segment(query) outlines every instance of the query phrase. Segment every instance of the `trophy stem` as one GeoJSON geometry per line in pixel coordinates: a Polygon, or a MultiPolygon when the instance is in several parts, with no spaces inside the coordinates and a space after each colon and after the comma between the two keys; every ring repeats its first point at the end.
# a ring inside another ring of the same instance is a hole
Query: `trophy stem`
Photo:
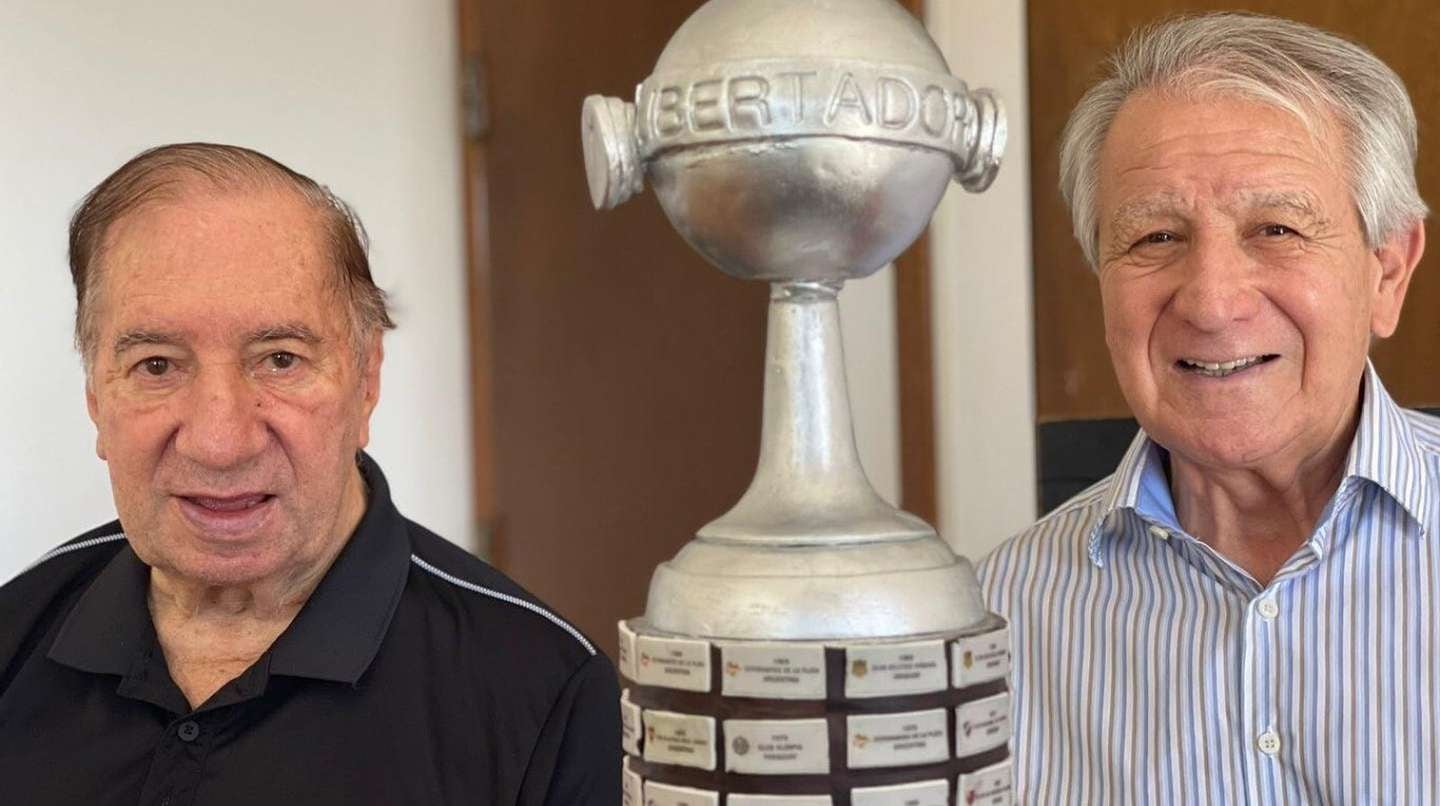
{"type": "Polygon", "coordinates": [[[772,489],[782,488],[801,499],[813,497],[818,489],[868,491],[872,488],[860,463],[855,441],[845,371],[838,307],[839,283],[790,283],[773,285],[769,312],[761,451],[754,485],[772,489]]]}
{"type": "Polygon", "coordinates": [[[856,446],[846,381],[838,305],[839,282],[786,282],[772,285],[768,324],[761,449],[756,474],[744,496],[728,513],[698,531],[701,539],[746,542],[781,542],[791,544],[826,544],[906,539],[933,534],[933,530],[919,519],[895,509],[877,494],[863,471],[856,446]]]}

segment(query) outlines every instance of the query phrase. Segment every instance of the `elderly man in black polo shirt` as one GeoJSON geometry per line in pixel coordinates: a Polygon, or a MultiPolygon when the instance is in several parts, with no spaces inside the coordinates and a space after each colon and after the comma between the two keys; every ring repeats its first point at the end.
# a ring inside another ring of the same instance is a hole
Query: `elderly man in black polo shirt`
{"type": "Polygon", "coordinates": [[[126,164],[89,194],[71,224],[70,252],[77,293],[77,341],[85,357],[87,406],[98,431],[97,453],[108,463],[119,519],[56,548],[0,590],[0,801],[18,804],[606,804],[619,800],[619,728],[614,669],[584,636],[493,569],[400,515],[377,464],[361,453],[378,396],[383,331],[391,326],[384,297],[371,280],[362,232],[350,209],[317,183],[254,151],[229,146],[189,144],[154,148],[126,164]]]}

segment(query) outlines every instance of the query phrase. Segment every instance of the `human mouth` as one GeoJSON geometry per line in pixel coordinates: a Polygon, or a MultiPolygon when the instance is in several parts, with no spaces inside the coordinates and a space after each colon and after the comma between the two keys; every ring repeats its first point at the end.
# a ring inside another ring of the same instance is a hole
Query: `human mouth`
{"type": "Polygon", "coordinates": [[[218,535],[248,533],[261,524],[268,514],[276,497],[272,494],[255,492],[230,495],[177,495],[176,499],[182,512],[190,522],[205,532],[218,535]]]}
{"type": "Polygon", "coordinates": [[[252,494],[248,495],[223,497],[201,496],[184,496],[188,501],[208,510],[216,512],[239,512],[258,505],[271,496],[264,494],[252,494]]]}
{"type": "Polygon", "coordinates": [[[1279,356],[1274,354],[1263,354],[1236,358],[1215,362],[1189,358],[1181,358],[1176,362],[1176,366],[1183,371],[1214,378],[1224,378],[1268,362],[1279,356]]]}

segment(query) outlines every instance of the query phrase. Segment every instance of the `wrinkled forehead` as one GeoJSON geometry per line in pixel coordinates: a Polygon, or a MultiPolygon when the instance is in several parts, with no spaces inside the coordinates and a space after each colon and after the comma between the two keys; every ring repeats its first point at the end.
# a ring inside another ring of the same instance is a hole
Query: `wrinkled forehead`
{"type": "Polygon", "coordinates": [[[293,192],[271,189],[236,191],[201,188],[152,199],[111,224],[101,252],[98,301],[102,311],[131,313],[163,318],[169,308],[177,312],[211,310],[217,317],[265,305],[295,310],[310,309],[317,318],[346,318],[322,220],[313,207],[293,192]]]}
{"type": "Polygon", "coordinates": [[[1175,203],[1172,189],[1147,180],[1183,176],[1225,183],[1235,205],[1277,201],[1314,206],[1315,198],[1300,199],[1308,181],[1339,182],[1348,187],[1348,163],[1342,129],[1332,113],[1304,117],[1299,110],[1236,92],[1186,92],[1147,90],[1133,94],[1118,108],[1101,145],[1097,176],[1103,201],[1118,203],[1117,189],[1124,187],[1126,199],[1143,208],[1175,203]],[[1151,198],[1135,200],[1136,194],[1151,198]]]}
{"type": "Polygon", "coordinates": [[[152,267],[186,254],[213,261],[229,255],[238,267],[267,260],[284,262],[329,263],[331,251],[325,219],[312,203],[295,190],[272,184],[217,186],[202,178],[179,177],[169,180],[110,224],[102,237],[97,263],[102,275],[129,269],[152,267]]]}

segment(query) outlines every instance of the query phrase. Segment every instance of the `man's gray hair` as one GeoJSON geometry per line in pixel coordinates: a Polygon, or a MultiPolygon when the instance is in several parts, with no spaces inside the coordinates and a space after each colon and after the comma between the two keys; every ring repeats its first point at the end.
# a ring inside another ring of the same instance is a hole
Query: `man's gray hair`
{"type": "Polygon", "coordinates": [[[1062,138],[1060,161],[1060,189],[1071,211],[1074,233],[1092,268],[1098,268],[1098,166],[1101,149],[1118,110],[1131,95],[1144,90],[1174,92],[1190,98],[1237,97],[1272,105],[1295,115],[1315,133],[1328,115],[1332,115],[1344,138],[1350,189],[1368,245],[1375,249],[1399,229],[1428,214],[1414,179],[1417,142],[1415,113],[1402,80],[1366,48],[1311,26],[1279,18],[1245,13],[1216,13],[1172,18],[1136,31],[1110,58],[1106,77],[1085,94],[1070,116],[1062,138]]]}
{"type": "Polygon", "coordinates": [[[257,151],[237,146],[209,143],[179,143],[152,148],[137,155],[105,179],[84,198],[72,218],[69,235],[69,261],[77,299],[75,338],[88,372],[93,366],[97,335],[93,318],[102,284],[99,275],[107,235],[116,222],[153,202],[169,200],[198,186],[216,191],[281,189],[296,193],[316,212],[323,241],[334,264],[333,285],[347,305],[357,359],[370,338],[395,326],[389,312],[386,295],[373,281],[368,258],[368,240],[363,226],[352,208],[324,186],[257,151]]]}

